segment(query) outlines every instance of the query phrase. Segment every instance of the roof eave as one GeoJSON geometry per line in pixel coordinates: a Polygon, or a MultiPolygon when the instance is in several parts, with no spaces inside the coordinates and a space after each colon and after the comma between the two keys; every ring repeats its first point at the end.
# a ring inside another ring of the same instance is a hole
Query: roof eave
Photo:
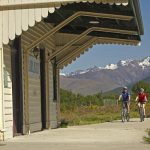
{"type": "Polygon", "coordinates": [[[138,26],[139,32],[140,35],[144,35],[144,27],[142,19],[141,11],[140,7],[140,3],[139,0],[130,0],[131,5],[132,5],[136,20],[138,26]]]}

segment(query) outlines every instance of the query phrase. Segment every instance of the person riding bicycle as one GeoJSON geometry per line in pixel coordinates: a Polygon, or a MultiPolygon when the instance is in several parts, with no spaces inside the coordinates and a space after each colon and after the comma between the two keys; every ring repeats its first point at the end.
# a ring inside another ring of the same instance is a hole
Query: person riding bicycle
{"type": "Polygon", "coordinates": [[[130,109],[130,93],[129,95],[128,88],[127,87],[123,87],[123,89],[121,95],[119,97],[119,102],[122,98],[122,106],[127,108],[128,113],[129,115],[130,109]]]}
{"type": "Polygon", "coordinates": [[[146,114],[145,111],[145,107],[147,100],[147,94],[145,93],[143,88],[141,88],[137,96],[135,101],[139,102],[138,103],[138,106],[140,110],[141,104],[142,104],[144,111],[144,118],[146,114]]]}

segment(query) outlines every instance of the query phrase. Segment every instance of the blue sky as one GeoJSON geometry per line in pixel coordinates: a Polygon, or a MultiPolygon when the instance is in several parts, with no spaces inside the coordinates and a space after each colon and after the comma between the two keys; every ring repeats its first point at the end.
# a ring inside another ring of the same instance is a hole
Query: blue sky
{"type": "Polygon", "coordinates": [[[150,13],[149,15],[150,7],[150,0],[140,0],[141,2],[141,8],[144,26],[144,36],[142,36],[142,45],[140,46],[128,46],[110,45],[96,45],[83,55],[71,64],[64,68],[61,72],[68,73],[77,70],[82,69],[86,69],[90,67],[97,66],[104,66],[110,63],[116,63],[120,60],[129,59],[127,58],[136,59],[141,59],[145,57],[150,56],[150,26],[150,13]]]}

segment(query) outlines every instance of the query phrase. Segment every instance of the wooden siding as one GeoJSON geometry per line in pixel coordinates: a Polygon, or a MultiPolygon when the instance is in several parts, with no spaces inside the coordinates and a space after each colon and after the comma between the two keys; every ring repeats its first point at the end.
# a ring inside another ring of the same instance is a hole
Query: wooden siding
{"type": "Polygon", "coordinates": [[[12,93],[12,88],[11,71],[11,50],[9,46],[7,45],[8,46],[4,46],[4,92],[3,90],[4,94],[4,127],[6,131],[5,134],[5,139],[12,138],[13,136],[13,110],[12,93]]]}
{"type": "MultiPolygon", "coordinates": [[[[41,92],[40,87],[41,89],[40,80],[40,74],[37,74],[29,72],[29,91],[28,89],[29,95],[29,114],[30,130],[31,132],[41,130],[41,92]]],[[[22,47],[24,50],[34,41],[39,38],[47,32],[52,29],[51,25],[43,22],[39,22],[41,23],[37,23],[34,27],[30,28],[27,32],[23,32],[22,37],[22,47]]],[[[50,69],[45,71],[49,71],[49,76],[50,76],[48,80],[49,81],[49,85],[47,85],[49,93],[48,96],[50,97],[46,98],[49,100],[49,109],[47,108],[49,111],[47,116],[50,116],[50,119],[48,117],[47,119],[47,123],[49,120],[51,121],[51,116],[55,116],[53,115],[51,115],[53,111],[51,113],[52,107],[56,112],[56,108],[55,103],[53,107],[53,81],[52,74],[53,70],[52,67],[50,67],[48,68],[50,69]]],[[[43,42],[42,42],[47,52],[52,53],[54,50],[55,52],[55,36],[51,36],[48,38],[43,42]]],[[[28,53],[30,54],[29,59],[29,61],[33,54],[32,55],[32,50],[28,53]]],[[[35,58],[31,58],[34,59],[36,61],[40,62],[39,59],[37,61],[35,58]]],[[[54,120],[56,120],[55,118],[54,120]]]]}
{"type": "MultiPolygon", "coordinates": [[[[3,113],[3,48],[0,48],[0,130],[3,130],[4,128],[3,123],[4,119],[2,118],[4,118],[3,113]]],[[[0,141],[3,140],[3,133],[0,132],[0,141]]]]}
{"type": "Polygon", "coordinates": [[[29,71],[29,118],[30,128],[30,132],[32,132],[36,131],[41,130],[42,126],[41,121],[41,94],[40,77],[40,63],[39,59],[35,60],[37,59],[32,56],[29,56],[29,61],[33,61],[32,62],[37,64],[38,66],[38,71],[39,69],[38,73],[33,72],[29,71]]]}

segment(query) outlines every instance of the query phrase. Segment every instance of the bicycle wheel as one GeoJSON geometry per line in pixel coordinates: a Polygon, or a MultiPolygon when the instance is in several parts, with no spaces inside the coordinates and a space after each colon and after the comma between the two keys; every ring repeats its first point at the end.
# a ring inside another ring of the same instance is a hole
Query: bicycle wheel
{"type": "Polygon", "coordinates": [[[140,107],[140,121],[143,122],[144,120],[144,112],[143,107],[140,107]]]}
{"type": "Polygon", "coordinates": [[[125,108],[123,108],[122,111],[122,122],[125,122],[126,117],[125,112],[125,108]]]}
{"type": "Polygon", "coordinates": [[[126,119],[128,123],[130,120],[130,116],[127,111],[126,115],[126,119]]]}
{"type": "Polygon", "coordinates": [[[144,121],[144,109],[142,107],[142,121],[144,121]]]}

